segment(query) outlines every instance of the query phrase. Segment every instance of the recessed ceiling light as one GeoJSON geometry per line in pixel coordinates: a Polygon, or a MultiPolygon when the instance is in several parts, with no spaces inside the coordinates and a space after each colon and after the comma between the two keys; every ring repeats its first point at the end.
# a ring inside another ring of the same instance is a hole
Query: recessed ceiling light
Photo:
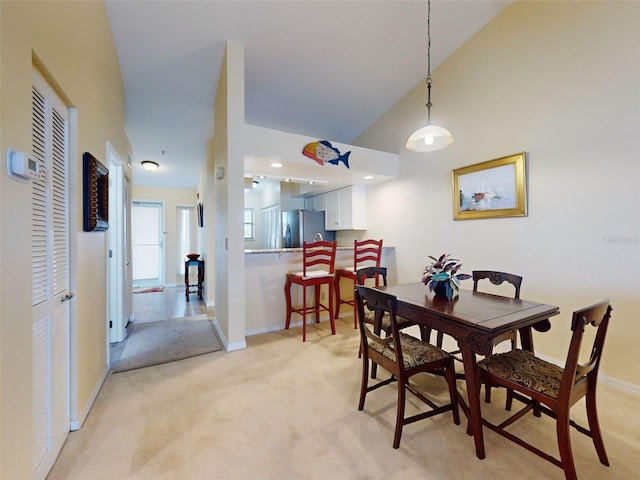
{"type": "Polygon", "coordinates": [[[288,178],[285,178],[284,180],[285,182],[289,182],[292,181],[288,178]]]}
{"type": "Polygon", "coordinates": [[[160,165],[156,162],[148,160],[146,160],[141,162],[142,167],[146,170],[150,172],[156,171],[159,166],[160,165]]]}
{"type": "Polygon", "coordinates": [[[271,167],[276,168],[280,168],[284,165],[282,163],[278,162],[273,162],[271,165],[271,167]]]}
{"type": "Polygon", "coordinates": [[[308,181],[308,184],[314,184],[315,182],[311,180],[312,181],[308,181]]]}
{"type": "Polygon", "coordinates": [[[374,178],[372,175],[367,175],[363,177],[365,180],[370,180],[374,178]]]}

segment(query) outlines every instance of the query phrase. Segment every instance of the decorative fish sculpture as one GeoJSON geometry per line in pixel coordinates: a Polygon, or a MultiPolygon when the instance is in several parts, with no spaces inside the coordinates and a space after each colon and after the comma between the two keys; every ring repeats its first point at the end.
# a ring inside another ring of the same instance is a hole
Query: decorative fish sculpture
{"type": "Polygon", "coordinates": [[[303,149],[303,154],[317,162],[319,165],[324,166],[326,162],[335,165],[339,165],[340,161],[344,164],[346,168],[349,168],[348,160],[351,150],[343,154],[328,141],[324,140],[308,143],[303,149]]]}

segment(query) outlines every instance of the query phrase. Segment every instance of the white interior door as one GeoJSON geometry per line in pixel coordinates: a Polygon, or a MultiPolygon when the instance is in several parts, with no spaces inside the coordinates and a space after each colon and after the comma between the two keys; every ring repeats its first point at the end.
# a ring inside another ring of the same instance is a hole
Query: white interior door
{"type": "Polygon", "coordinates": [[[151,202],[133,201],[132,206],[131,231],[132,235],[132,264],[133,288],[163,285],[163,273],[164,269],[163,260],[163,205],[159,202],[151,202]]]}
{"type": "Polygon", "coordinates": [[[123,162],[108,142],[107,149],[109,176],[109,229],[107,229],[109,250],[108,259],[108,342],[113,343],[124,341],[125,336],[125,330],[128,319],[125,307],[125,279],[126,271],[125,264],[124,213],[124,175],[123,162]]]}
{"type": "Polygon", "coordinates": [[[39,74],[34,72],[32,95],[33,130],[32,135],[32,159],[37,162],[41,177],[32,180],[32,385],[33,392],[32,453],[33,464],[32,479],[37,480],[45,479],[70,431],[70,308],[69,229],[69,167],[68,138],[69,132],[68,109],[39,74]]]}

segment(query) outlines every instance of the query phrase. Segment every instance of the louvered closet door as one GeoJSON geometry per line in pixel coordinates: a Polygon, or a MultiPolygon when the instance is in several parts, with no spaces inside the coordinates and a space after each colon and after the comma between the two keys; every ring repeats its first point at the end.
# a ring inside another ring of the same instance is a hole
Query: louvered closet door
{"type": "Polygon", "coordinates": [[[68,434],[70,425],[69,414],[69,322],[70,312],[68,299],[69,288],[68,148],[68,110],[40,75],[34,71],[32,98],[33,131],[32,136],[32,158],[37,161],[41,172],[40,178],[32,180],[32,243],[33,383],[33,479],[39,480],[45,478],[54,462],[68,434]]]}

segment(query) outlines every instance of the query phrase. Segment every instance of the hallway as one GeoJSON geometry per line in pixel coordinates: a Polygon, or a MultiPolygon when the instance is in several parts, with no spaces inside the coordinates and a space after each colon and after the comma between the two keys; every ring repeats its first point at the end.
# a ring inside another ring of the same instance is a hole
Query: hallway
{"type": "Polygon", "coordinates": [[[207,309],[205,303],[198,299],[197,295],[193,293],[189,295],[189,302],[186,301],[185,290],[184,286],[179,286],[175,287],[165,287],[162,292],[157,292],[137,293],[133,295],[133,308],[134,322],[135,324],[178,318],[189,317],[206,313],[213,314],[213,309],[207,309]]]}
{"type": "Polygon", "coordinates": [[[165,287],[163,291],[157,292],[135,293],[133,297],[133,309],[134,321],[127,324],[127,338],[122,342],[110,344],[110,365],[112,369],[118,364],[133,326],[146,323],[193,317],[206,314],[206,318],[213,318],[213,308],[207,308],[204,302],[198,299],[197,294],[190,294],[188,303],[186,299],[185,290],[183,286],[165,287]]]}

